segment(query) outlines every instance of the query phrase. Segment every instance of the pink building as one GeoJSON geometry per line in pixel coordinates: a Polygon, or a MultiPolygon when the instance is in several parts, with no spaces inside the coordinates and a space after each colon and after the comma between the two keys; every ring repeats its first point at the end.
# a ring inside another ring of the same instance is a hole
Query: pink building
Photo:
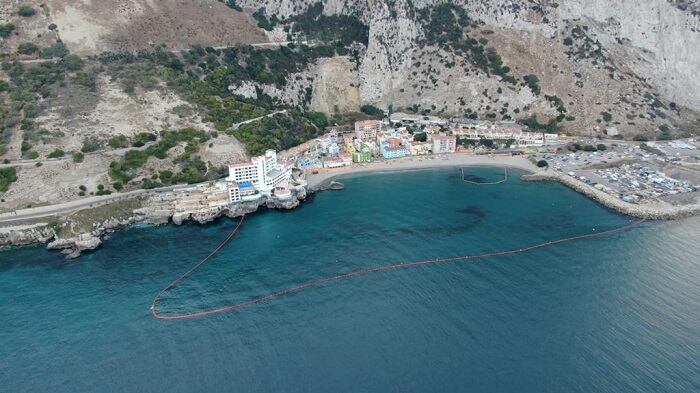
{"type": "Polygon", "coordinates": [[[365,141],[370,140],[376,139],[378,133],[382,128],[383,122],[379,120],[364,120],[355,122],[355,133],[357,138],[365,141]]]}

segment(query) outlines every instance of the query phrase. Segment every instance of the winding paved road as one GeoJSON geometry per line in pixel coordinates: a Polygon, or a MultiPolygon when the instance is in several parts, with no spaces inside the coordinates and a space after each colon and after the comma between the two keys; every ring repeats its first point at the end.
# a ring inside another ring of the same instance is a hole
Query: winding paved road
{"type": "Polygon", "coordinates": [[[177,189],[188,188],[196,185],[176,185],[146,190],[142,189],[108,195],[98,196],[94,196],[62,203],[31,208],[21,209],[4,213],[0,213],[0,225],[30,219],[40,218],[69,213],[86,208],[101,206],[114,202],[122,200],[126,200],[149,193],[171,191],[177,189]]]}

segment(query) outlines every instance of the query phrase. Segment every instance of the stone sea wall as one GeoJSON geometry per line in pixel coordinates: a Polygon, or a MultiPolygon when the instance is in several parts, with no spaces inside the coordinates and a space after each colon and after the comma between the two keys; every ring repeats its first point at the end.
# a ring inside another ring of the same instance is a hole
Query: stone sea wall
{"type": "Polygon", "coordinates": [[[700,214],[700,205],[696,204],[681,206],[674,206],[669,204],[645,205],[633,204],[625,202],[616,197],[606,193],[567,175],[555,172],[540,172],[534,174],[524,175],[520,178],[525,181],[556,181],[617,212],[633,217],[650,220],[670,220],[683,218],[700,214]]]}

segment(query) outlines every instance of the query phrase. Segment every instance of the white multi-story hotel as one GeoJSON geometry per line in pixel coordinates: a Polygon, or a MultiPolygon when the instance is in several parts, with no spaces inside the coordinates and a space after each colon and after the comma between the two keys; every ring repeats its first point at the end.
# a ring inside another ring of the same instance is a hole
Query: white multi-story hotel
{"type": "Polygon", "coordinates": [[[229,165],[229,176],[227,179],[230,183],[230,201],[235,202],[240,201],[244,193],[240,187],[249,188],[245,186],[251,185],[261,194],[267,196],[272,195],[275,187],[283,183],[288,183],[291,178],[292,171],[291,167],[277,161],[277,153],[273,150],[267,150],[263,156],[253,157],[250,161],[239,163],[229,165]]]}

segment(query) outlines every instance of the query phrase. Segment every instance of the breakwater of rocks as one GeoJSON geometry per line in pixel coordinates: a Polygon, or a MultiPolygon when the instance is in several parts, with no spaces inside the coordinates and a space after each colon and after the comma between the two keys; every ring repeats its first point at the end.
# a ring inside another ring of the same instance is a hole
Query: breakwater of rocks
{"type": "Polygon", "coordinates": [[[582,194],[606,207],[621,213],[632,217],[650,220],[670,220],[688,217],[700,214],[700,205],[696,204],[679,206],[675,206],[667,203],[658,203],[646,205],[628,203],[569,176],[561,173],[551,171],[534,173],[521,176],[521,179],[525,181],[556,181],[582,194]]]}

